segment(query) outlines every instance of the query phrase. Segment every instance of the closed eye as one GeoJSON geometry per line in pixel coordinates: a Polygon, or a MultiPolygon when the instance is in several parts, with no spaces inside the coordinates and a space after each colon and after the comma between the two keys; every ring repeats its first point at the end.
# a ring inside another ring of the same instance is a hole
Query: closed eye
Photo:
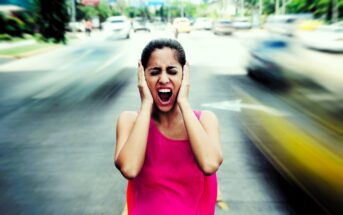
{"type": "Polygon", "coordinates": [[[175,69],[171,69],[167,71],[169,72],[168,73],[172,75],[175,75],[179,72],[175,69]]]}
{"type": "Polygon", "coordinates": [[[160,72],[160,70],[159,70],[153,69],[155,70],[150,70],[149,74],[150,72],[150,75],[154,76],[159,74],[160,72]]]}
{"type": "Polygon", "coordinates": [[[169,74],[176,75],[178,72],[177,68],[173,66],[169,66],[171,67],[167,67],[167,70],[169,74]]]}

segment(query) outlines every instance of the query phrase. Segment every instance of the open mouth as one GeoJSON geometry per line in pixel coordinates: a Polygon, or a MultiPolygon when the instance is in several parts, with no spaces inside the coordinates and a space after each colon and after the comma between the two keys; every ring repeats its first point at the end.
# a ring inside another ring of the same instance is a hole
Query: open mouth
{"type": "Polygon", "coordinates": [[[170,100],[172,96],[172,92],[171,89],[159,89],[158,91],[158,95],[162,103],[169,103],[170,100]]]}

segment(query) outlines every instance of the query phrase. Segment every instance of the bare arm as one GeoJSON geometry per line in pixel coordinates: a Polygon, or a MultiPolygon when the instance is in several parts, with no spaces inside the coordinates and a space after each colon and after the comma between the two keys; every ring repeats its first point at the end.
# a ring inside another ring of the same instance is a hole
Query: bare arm
{"type": "Polygon", "coordinates": [[[180,105],[182,112],[183,117],[193,152],[200,168],[206,175],[210,175],[217,171],[223,160],[223,158],[220,143],[220,135],[219,130],[218,121],[215,115],[211,112],[207,111],[203,111],[201,116],[200,121],[198,120],[189,104],[180,105]]]}
{"type": "Polygon", "coordinates": [[[210,175],[217,171],[223,160],[222,152],[220,145],[220,137],[218,121],[215,115],[211,112],[207,111],[203,111],[199,122],[192,109],[188,101],[189,83],[189,67],[188,62],[184,67],[182,84],[179,93],[177,102],[181,110],[193,152],[200,168],[206,175],[210,175]]]}
{"type": "Polygon", "coordinates": [[[117,122],[116,139],[115,165],[120,171],[125,178],[131,179],[137,176],[143,166],[145,155],[149,126],[151,115],[153,100],[150,93],[145,81],[144,72],[143,67],[139,63],[138,76],[138,86],[140,93],[142,102],[140,111],[138,114],[127,112],[123,112],[119,117],[117,122]]]}
{"type": "Polygon", "coordinates": [[[150,118],[150,110],[147,108],[141,108],[141,111],[134,117],[135,113],[123,112],[118,119],[117,124],[117,136],[115,158],[115,164],[125,178],[131,179],[137,176],[142,167],[144,162],[147,140],[150,118]]]}

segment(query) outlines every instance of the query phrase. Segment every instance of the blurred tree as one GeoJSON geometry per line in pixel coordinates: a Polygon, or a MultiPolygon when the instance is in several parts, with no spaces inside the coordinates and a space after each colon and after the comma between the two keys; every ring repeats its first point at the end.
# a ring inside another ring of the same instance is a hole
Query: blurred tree
{"type": "Polygon", "coordinates": [[[204,4],[200,4],[197,8],[196,6],[196,15],[200,17],[203,17],[209,15],[208,10],[208,4],[206,3],[202,3],[204,4]]]}
{"type": "Polygon", "coordinates": [[[5,13],[4,15],[1,11],[0,14],[0,34],[5,34],[6,33],[5,30],[6,20],[5,13]]]}
{"type": "Polygon", "coordinates": [[[111,10],[108,4],[108,1],[104,0],[102,0],[98,6],[97,8],[98,14],[100,21],[100,22],[104,22],[110,15],[111,14],[111,10]]]}
{"type": "Polygon", "coordinates": [[[78,11],[79,11],[81,15],[80,16],[81,19],[79,20],[89,20],[93,18],[93,17],[97,17],[99,13],[97,9],[93,6],[85,6],[79,5],[78,7],[77,5],[78,11]]]}
{"type": "Polygon", "coordinates": [[[23,33],[31,34],[35,33],[36,29],[38,28],[36,22],[36,18],[34,14],[30,11],[22,11],[14,13],[14,16],[21,20],[24,23],[23,28],[23,33]]]}
{"type": "Polygon", "coordinates": [[[67,30],[67,26],[70,19],[68,12],[67,5],[65,0],[52,0],[48,1],[44,0],[38,0],[39,6],[39,20],[38,18],[39,26],[39,30],[42,36],[45,41],[52,41],[56,43],[66,43],[66,39],[65,34],[67,30]]]}
{"type": "Polygon", "coordinates": [[[181,1],[173,1],[168,8],[170,16],[173,18],[178,17],[182,17],[181,10],[182,12],[181,7],[183,7],[184,15],[186,17],[193,17],[197,16],[197,7],[194,3],[182,1],[182,5],[180,2],[181,1]]]}
{"type": "Polygon", "coordinates": [[[196,15],[197,10],[196,7],[197,9],[196,5],[190,2],[186,2],[184,6],[184,10],[186,18],[187,17],[195,17],[196,15]]]}
{"type": "Polygon", "coordinates": [[[13,16],[9,16],[6,18],[5,31],[5,32],[12,36],[18,37],[22,37],[23,35],[24,30],[25,26],[25,23],[18,18],[13,16]]]}
{"type": "Polygon", "coordinates": [[[116,10],[120,12],[120,14],[124,14],[125,9],[127,6],[126,1],[124,0],[116,0],[116,10]]]}
{"type": "Polygon", "coordinates": [[[272,14],[275,12],[275,2],[270,0],[263,0],[263,11],[262,13],[267,15],[272,14]]]}
{"type": "Polygon", "coordinates": [[[334,14],[339,18],[343,18],[343,0],[290,0],[287,5],[287,12],[290,13],[312,13],[316,18],[320,18],[325,19],[329,21],[332,19],[334,14]]]}

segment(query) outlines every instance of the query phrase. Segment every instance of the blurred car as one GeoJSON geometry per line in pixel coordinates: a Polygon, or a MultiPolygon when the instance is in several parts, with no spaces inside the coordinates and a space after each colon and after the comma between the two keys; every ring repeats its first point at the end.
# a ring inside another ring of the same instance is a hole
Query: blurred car
{"type": "Polygon", "coordinates": [[[307,19],[309,20],[300,20],[297,25],[297,30],[304,31],[313,31],[315,30],[322,25],[323,25],[323,22],[319,20],[307,19]]]}
{"type": "Polygon", "coordinates": [[[343,26],[342,22],[338,23],[319,27],[315,31],[311,32],[303,32],[300,34],[298,34],[298,36],[304,45],[310,48],[322,51],[332,52],[339,53],[343,53],[343,26]]]}
{"type": "Polygon", "coordinates": [[[129,20],[124,16],[111,16],[113,17],[109,17],[103,24],[103,27],[104,31],[110,34],[110,36],[129,39],[130,38],[131,24],[129,20]]]}
{"type": "Polygon", "coordinates": [[[234,28],[230,19],[220,19],[216,21],[215,22],[212,30],[214,34],[218,34],[229,35],[233,34],[234,30],[234,28]]]}
{"type": "Polygon", "coordinates": [[[335,55],[317,52],[302,47],[291,38],[280,37],[278,38],[269,38],[256,41],[256,45],[250,49],[251,56],[247,64],[248,75],[261,83],[263,88],[256,84],[256,88],[261,90],[260,94],[246,90],[246,95],[242,95],[246,100],[250,97],[249,103],[266,107],[272,107],[275,112],[249,111],[242,113],[242,123],[245,130],[254,143],[285,178],[297,185],[318,202],[326,209],[328,214],[343,214],[343,125],[343,78],[342,74],[343,68],[342,57],[335,55]]]}
{"type": "Polygon", "coordinates": [[[289,14],[287,15],[270,15],[267,19],[265,24],[264,25],[264,29],[272,33],[274,33],[287,36],[294,36],[296,32],[299,28],[299,25],[306,20],[313,20],[313,15],[309,14],[289,14]]]}
{"type": "Polygon", "coordinates": [[[235,18],[232,24],[235,29],[251,29],[252,27],[252,25],[248,18],[244,17],[238,17],[240,18],[235,18]]]}
{"type": "Polygon", "coordinates": [[[173,26],[176,32],[181,33],[190,33],[192,29],[190,20],[186,18],[182,17],[177,17],[179,18],[175,18],[173,22],[173,26]]]}
{"type": "Polygon", "coordinates": [[[198,30],[211,30],[213,26],[213,23],[211,19],[206,17],[197,17],[193,25],[193,29],[198,30]]]}
{"type": "Polygon", "coordinates": [[[287,81],[284,77],[281,69],[279,63],[279,59],[275,57],[279,54],[288,53],[292,50],[290,48],[290,44],[287,40],[281,39],[264,39],[257,42],[255,46],[250,49],[250,57],[247,66],[247,74],[252,78],[263,83],[264,84],[275,89],[279,89],[281,90],[286,89],[288,85],[287,81]]]}
{"type": "Polygon", "coordinates": [[[148,20],[146,20],[142,17],[135,17],[132,24],[134,32],[141,31],[151,32],[150,26],[149,25],[147,21],[148,20]]]}
{"type": "Polygon", "coordinates": [[[70,22],[68,25],[69,30],[72,31],[81,32],[85,32],[85,27],[84,23],[80,22],[70,22]]]}

